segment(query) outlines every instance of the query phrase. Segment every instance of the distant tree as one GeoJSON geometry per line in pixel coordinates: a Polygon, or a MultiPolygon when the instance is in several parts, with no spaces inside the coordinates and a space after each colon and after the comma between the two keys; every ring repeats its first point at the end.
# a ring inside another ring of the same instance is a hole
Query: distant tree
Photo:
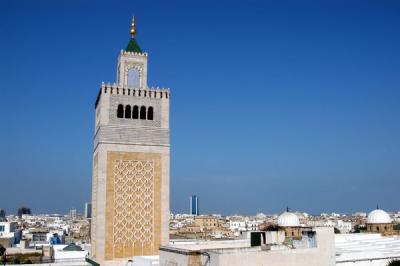
{"type": "Polygon", "coordinates": [[[279,226],[274,224],[270,224],[263,229],[266,231],[277,231],[279,230],[279,226]]]}
{"type": "Polygon", "coordinates": [[[397,224],[393,226],[393,229],[396,230],[400,230],[400,224],[397,224]]]}
{"type": "Polygon", "coordinates": [[[341,233],[339,229],[335,227],[334,228],[334,233],[336,234],[340,234],[341,233]]]}
{"type": "Polygon", "coordinates": [[[386,265],[389,266],[400,266],[400,260],[392,260],[386,265]]]}
{"type": "Polygon", "coordinates": [[[19,257],[15,257],[13,260],[13,264],[21,264],[20,258],[19,257]]]}
{"type": "Polygon", "coordinates": [[[365,225],[355,225],[353,230],[352,233],[359,233],[366,230],[366,229],[365,225]]]}
{"type": "Polygon", "coordinates": [[[6,247],[5,249],[0,243],[0,256],[3,256],[6,251],[6,247]]]}
{"type": "Polygon", "coordinates": [[[359,225],[355,225],[352,231],[354,233],[360,233],[359,225]]]}

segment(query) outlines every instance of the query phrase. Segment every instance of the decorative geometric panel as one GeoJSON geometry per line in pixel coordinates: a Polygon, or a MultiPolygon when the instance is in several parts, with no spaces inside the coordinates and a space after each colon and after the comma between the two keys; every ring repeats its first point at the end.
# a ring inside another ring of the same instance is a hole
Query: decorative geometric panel
{"type": "Polygon", "coordinates": [[[107,154],[107,171],[106,194],[105,219],[105,226],[106,226],[104,251],[106,260],[126,258],[130,258],[134,256],[157,255],[161,239],[161,183],[162,177],[161,154],[155,153],[129,152],[119,152],[109,151],[107,154]]]}
{"type": "Polygon", "coordinates": [[[114,173],[114,204],[113,215],[114,219],[113,224],[113,242],[114,246],[121,245],[127,246],[136,245],[153,244],[154,220],[153,221],[154,212],[154,169],[155,165],[154,160],[116,160],[114,164],[113,175],[114,173]]]}

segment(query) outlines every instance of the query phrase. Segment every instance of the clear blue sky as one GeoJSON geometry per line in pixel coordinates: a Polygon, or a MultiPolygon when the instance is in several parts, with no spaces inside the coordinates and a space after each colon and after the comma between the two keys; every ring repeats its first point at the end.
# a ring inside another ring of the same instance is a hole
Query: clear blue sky
{"type": "Polygon", "coordinates": [[[400,1],[226,1],[126,1],[62,0],[18,1],[2,0],[0,4],[0,67],[1,87],[0,106],[1,117],[0,144],[0,207],[12,213],[21,205],[27,205],[35,212],[66,212],[71,208],[83,209],[84,202],[91,199],[91,165],[94,125],[94,104],[101,81],[115,82],[117,55],[129,40],[130,15],[136,16],[139,45],[149,54],[149,86],[171,87],[171,209],[175,212],[188,212],[190,194],[198,194],[202,213],[233,213],[280,212],[288,205],[293,209],[313,213],[324,211],[348,212],[373,209],[377,203],[388,211],[399,210],[400,165],[400,1]]]}

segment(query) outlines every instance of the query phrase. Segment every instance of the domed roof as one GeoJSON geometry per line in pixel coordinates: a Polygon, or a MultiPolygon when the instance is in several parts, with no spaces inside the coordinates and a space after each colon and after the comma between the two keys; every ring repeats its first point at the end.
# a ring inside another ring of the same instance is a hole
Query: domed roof
{"type": "Polygon", "coordinates": [[[383,210],[379,209],[375,209],[368,214],[367,223],[372,224],[389,223],[393,222],[392,221],[389,215],[383,210]]]}
{"type": "Polygon", "coordinates": [[[296,214],[287,211],[283,213],[278,217],[278,225],[284,227],[291,227],[300,226],[299,218],[298,218],[296,214]]]}

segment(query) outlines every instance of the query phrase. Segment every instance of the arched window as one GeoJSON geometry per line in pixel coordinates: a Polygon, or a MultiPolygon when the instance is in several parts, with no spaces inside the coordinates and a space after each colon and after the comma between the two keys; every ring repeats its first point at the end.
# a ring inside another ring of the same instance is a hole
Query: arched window
{"type": "Polygon", "coordinates": [[[131,110],[131,106],[129,105],[128,104],[125,108],[125,118],[131,118],[131,114],[132,114],[131,110]]]}
{"type": "Polygon", "coordinates": [[[145,106],[141,106],[140,111],[140,118],[141,120],[145,120],[146,118],[146,107],[145,106]]]}
{"type": "Polygon", "coordinates": [[[134,119],[138,119],[139,117],[139,110],[138,106],[135,105],[133,108],[132,118],[134,119]]]}
{"type": "Polygon", "coordinates": [[[127,77],[127,83],[128,87],[139,87],[140,75],[138,70],[133,68],[132,68],[128,70],[127,77]]]}
{"type": "Polygon", "coordinates": [[[149,120],[153,120],[153,107],[149,107],[148,109],[147,118],[149,120]]]}
{"type": "Polygon", "coordinates": [[[122,104],[119,104],[117,110],[117,117],[119,118],[123,118],[124,110],[124,108],[122,104]]]}

